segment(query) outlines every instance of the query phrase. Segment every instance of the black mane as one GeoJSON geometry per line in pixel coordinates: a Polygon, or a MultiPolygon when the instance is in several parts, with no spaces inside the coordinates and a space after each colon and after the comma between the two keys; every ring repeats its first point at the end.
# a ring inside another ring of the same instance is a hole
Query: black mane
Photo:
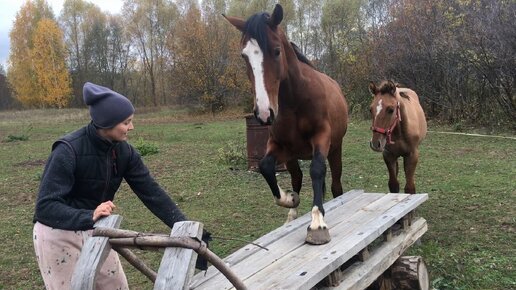
{"type": "Polygon", "coordinates": [[[268,54],[268,43],[266,29],[268,25],[268,19],[270,19],[270,13],[265,12],[255,14],[248,18],[245,25],[245,32],[243,36],[248,35],[256,40],[261,49],[265,55],[268,54]]]}
{"type": "Polygon", "coordinates": [[[300,61],[308,65],[312,68],[316,70],[317,70],[315,66],[313,64],[301,51],[301,50],[295,43],[291,42],[290,41],[291,46],[292,46],[299,61],[300,61]]]}

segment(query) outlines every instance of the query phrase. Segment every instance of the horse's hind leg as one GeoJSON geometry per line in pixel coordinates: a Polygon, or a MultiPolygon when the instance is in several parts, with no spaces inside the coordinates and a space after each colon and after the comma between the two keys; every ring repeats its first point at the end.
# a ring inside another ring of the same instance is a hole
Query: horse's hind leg
{"type": "Polygon", "coordinates": [[[332,194],[334,198],[342,195],[343,191],[341,182],[342,170],[342,145],[338,145],[334,151],[330,152],[328,156],[328,160],[331,172],[332,180],[331,188],[332,194]]]}
{"type": "Polygon", "coordinates": [[[409,193],[414,194],[416,193],[415,182],[415,171],[417,166],[419,154],[419,152],[417,149],[414,151],[409,155],[403,158],[404,162],[404,168],[406,180],[406,184],[404,189],[405,193],[409,193]]]}
{"type": "MultiPolygon", "coordinates": [[[[302,179],[303,175],[299,165],[299,163],[297,159],[292,159],[286,163],[287,170],[290,174],[291,176],[291,183],[293,192],[299,194],[302,186],[302,179]]],[[[297,218],[298,214],[297,206],[293,208],[290,208],[286,222],[287,223],[297,218]]]]}
{"type": "Polygon", "coordinates": [[[397,179],[398,171],[398,165],[397,156],[394,156],[390,154],[386,154],[384,151],[383,155],[384,161],[387,167],[389,176],[388,186],[389,188],[389,192],[394,193],[399,193],[399,183],[397,179]]]}

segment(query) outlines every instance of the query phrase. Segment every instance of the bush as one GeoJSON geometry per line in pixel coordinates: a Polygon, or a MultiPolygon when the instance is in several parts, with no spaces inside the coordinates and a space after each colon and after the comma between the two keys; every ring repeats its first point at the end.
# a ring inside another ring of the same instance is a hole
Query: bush
{"type": "Polygon", "coordinates": [[[32,129],[33,129],[32,125],[29,125],[25,131],[25,132],[18,134],[11,134],[7,136],[6,141],[7,142],[26,141],[30,140],[29,139],[29,134],[32,129]]]}
{"type": "Polygon", "coordinates": [[[157,145],[153,143],[146,141],[141,137],[139,137],[135,143],[134,146],[139,152],[141,156],[144,156],[151,155],[159,153],[159,149],[157,145]]]}
{"type": "Polygon", "coordinates": [[[247,159],[246,149],[241,142],[230,141],[226,143],[226,146],[218,149],[218,157],[221,162],[233,166],[239,166],[246,165],[247,159]]]}
{"type": "Polygon", "coordinates": [[[23,141],[27,141],[29,140],[29,136],[28,136],[24,134],[20,135],[8,135],[6,141],[7,142],[23,141]]]}

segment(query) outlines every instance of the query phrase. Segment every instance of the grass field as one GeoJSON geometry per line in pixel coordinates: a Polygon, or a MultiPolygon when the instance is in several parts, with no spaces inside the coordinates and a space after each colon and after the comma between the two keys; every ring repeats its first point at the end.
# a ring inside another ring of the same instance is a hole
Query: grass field
{"type": "MultiPolygon", "coordinates": [[[[516,142],[514,135],[504,138],[452,135],[436,133],[447,128],[429,126],[430,132],[421,147],[420,161],[416,175],[417,191],[429,193],[429,199],[417,212],[428,220],[429,230],[423,237],[421,245],[411,249],[409,253],[423,256],[429,268],[433,289],[516,289],[516,142]]],[[[159,148],[159,154],[145,156],[144,160],[156,178],[191,219],[201,221],[216,237],[209,247],[222,258],[246,243],[281,225],[286,217],[287,210],[274,205],[271,193],[260,175],[246,170],[246,129],[243,114],[233,112],[219,116],[192,116],[182,111],[169,109],[138,112],[135,119],[136,130],[130,135],[130,143],[142,142],[159,148]]],[[[82,126],[89,121],[87,110],[69,110],[0,112],[0,273],[0,289],[43,289],[42,282],[35,260],[32,243],[32,215],[40,177],[52,143],[58,137],[82,126]]],[[[345,190],[362,189],[371,192],[387,192],[387,173],[380,155],[369,149],[369,122],[352,120],[343,144],[343,182],[345,190]]],[[[169,229],[152,215],[124,184],[115,198],[116,213],[123,216],[122,228],[138,231],[168,233],[169,229]]],[[[131,289],[152,289],[151,282],[125,262],[125,268],[131,289]]],[[[308,162],[301,162],[305,177],[301,198],[301,212],[309,211],[311,200],[308,162]]],[[[136,252],[153,268],[157,270],[161,253],[136,252]]],[[[289,181],[287,173],[280,173],[278,179],[283,188],[288,188],[289,181]]]]}

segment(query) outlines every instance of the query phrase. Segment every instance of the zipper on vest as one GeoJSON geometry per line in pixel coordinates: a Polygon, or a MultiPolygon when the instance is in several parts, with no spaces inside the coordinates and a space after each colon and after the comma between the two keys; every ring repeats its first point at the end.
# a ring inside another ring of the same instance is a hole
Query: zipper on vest
{"type": "Polygon", "coordinates": [[[116,151],[113,147],[112,151],[113,171],[115,176],[118,176],[117,165],[117,158],[116,151]]]}
{"type": "Polygon", "coordinates": [[[114,147],[111,147],[112,153],[111,157],[110,154],[106,154],[106,178],[105,188],[103,194],[102,198],[103,202],[106,201],[106,196],[108,192],[109,188],[110,181],[111,177],[112,168],[114,165],[113,157],[114,151],[114,147]]]}

